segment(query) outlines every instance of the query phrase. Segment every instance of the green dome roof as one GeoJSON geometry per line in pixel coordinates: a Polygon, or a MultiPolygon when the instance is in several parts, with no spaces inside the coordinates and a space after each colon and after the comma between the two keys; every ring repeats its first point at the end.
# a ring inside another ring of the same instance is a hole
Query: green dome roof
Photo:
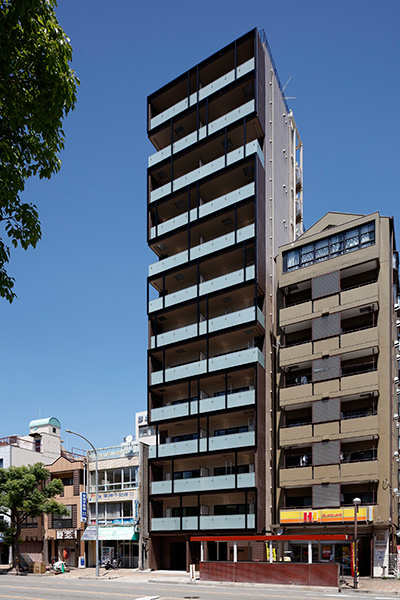
{"type": "Polygon", "coordinates": [[[44,418],[32,420],[29,425],[30,430],[31,429],[43,426],[50,425],[60,428],[61,428],[61,425],[58,419],[54,417],[50,417],[48,418],[44,418]]]}

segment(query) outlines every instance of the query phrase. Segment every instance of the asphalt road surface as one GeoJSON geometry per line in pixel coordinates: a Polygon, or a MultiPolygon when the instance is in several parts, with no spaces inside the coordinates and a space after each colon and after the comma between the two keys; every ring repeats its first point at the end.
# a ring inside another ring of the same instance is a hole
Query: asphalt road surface
{"type": "Polygon", "coordinates": [[[282,587],[282,589],[270,589],[215,586],[204,586],[199,584],[156,583],[138,582],[126,580],[104,580],[100,581],[48,578],[39,578],[4,576],[0,580],[0,599],[31,600],[134,600],[260,600],[325,600],[351,598],[359,600],[388,600],[397,596],[354,593],[331,593],[324,590],[318,591],[314,590],[306,591],[282,587]]]}

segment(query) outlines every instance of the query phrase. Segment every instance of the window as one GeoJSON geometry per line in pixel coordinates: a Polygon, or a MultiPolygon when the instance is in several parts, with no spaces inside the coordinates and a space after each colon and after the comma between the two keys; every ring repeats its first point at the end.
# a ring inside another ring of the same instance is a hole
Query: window
{"type": "Polygon", "coordinates": [[[215,430],[214,432],[214,436],[222,436],[234,434],[239,433],[243,433],[248,431],[248,426],[241,426],[237,427],[234,427],[225,429],[215,430]]]}
{"type": "Polygon", "coordinates": [[[38,526],[38,518],[36,517],[27,517],[26,521],[23,523],[22,527],[25,528],[37,528],[38,526]]]}
{"type": "Polygon", "coordinates": [[[70,505],[66,507],[69,512],[70,513],[67,515],[62,515],[58,513],[54,513],[53,516],[53,528],[55,529],[72,528],[72,506],[70,505]]]}
{"type": "Polygon", "coordinates": [[[155,435],[155,428],[153,427],[147,426],[149,427],[140,427],[139,430],[139,438],[144,437],[155,435]]]}
{"type": "Polygon", "coordinates": [[[293,250],[288,251],[283,254],[283,271],[287,272],[299,269],[316,263],[325,260],[375,244],[375,222],[373,221],[360,226],[306,245],[293,250]]]}
{"type": "MultiPolygon", "coordinates": [[[[99,503],[99,524],[122,524],[133,523],[133,508],[132,501],[127,501],[123,502],[117,502],[99,503]]],[[[95,523],[95,504],[91,503],[89,508],[90,512],[90,517],[91,523],[95,523]]]]}
{"type": "Polygon", "coordinates": [[[0,458],[0,468],[3,468],[3,458],[0,458]]]}
{"type": "MultiPolygon", "coordinates": [[[[118,491],[126,489],[134,488],[138,486],[138,468],[136,465],[131,467],[125,467],[121,469],[112,469],[105,471],[106,470],[99,471],[98,480],[98,487],[100,492],[107,492],[118,491]]],[[[91,471],[90,476],[90,491],[95,492],[95,472],[91,471]]]]}

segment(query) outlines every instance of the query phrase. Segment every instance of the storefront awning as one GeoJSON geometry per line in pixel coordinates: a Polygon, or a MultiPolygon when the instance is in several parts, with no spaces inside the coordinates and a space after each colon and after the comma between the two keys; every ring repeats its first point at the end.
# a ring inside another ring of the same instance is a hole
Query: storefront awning
{"type": "MultiPolygon", "coordinates": [[[[139,541],[139,533],[135,530],[135,526],[119,526],[111,527],[99,526],[99,530],[98,537],[99,540],[128,540],[139,541]]],[[[86,541],[91,540],[95,540],[96,536],[96,530],[95,526],[89,526],[84,532],[82,539],[86,541]]]]}

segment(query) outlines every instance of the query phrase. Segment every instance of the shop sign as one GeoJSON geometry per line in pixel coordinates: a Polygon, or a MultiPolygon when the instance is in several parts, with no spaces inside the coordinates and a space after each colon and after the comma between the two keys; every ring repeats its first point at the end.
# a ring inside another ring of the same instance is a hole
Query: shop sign
{"type": "Polygon", "coordinates": [[[87,522],[87,493],[85,492],[81,492],[80,497],[81,518],[81,522],[87,522]]]}
{"type": "Polygon", "coordinates": [[[77,535],[77,533],[75,529],[63,529],[61,530],[56,530],[56,539],[76,539],[77,535]]]}
{"type": "MultiPolygon", "coordinates": [[[[128,491],[106,492],[102,492],[98,494],[98,501],[115,501],[131,499],[137,497],[137,490],[132,490],[128,491]]],[[[91,503],[95,502],[96,494],[91,492],[89,495],[89,502],[91,503]]]]}
{"type": "MultiPolygon", "coordinates": [[[[292,523],[296,524],[317,523],[323,523],[338,522],[342,523],[349,522],[354,522],[354,510],[353,506],[348,508],[329,509],[307,510],[280,510],[280,524],[292,523]]],[[[357,521],[362,522],[373,521],[374,515],[374,506],[366,506],[358,508],[357,521]]]]}

